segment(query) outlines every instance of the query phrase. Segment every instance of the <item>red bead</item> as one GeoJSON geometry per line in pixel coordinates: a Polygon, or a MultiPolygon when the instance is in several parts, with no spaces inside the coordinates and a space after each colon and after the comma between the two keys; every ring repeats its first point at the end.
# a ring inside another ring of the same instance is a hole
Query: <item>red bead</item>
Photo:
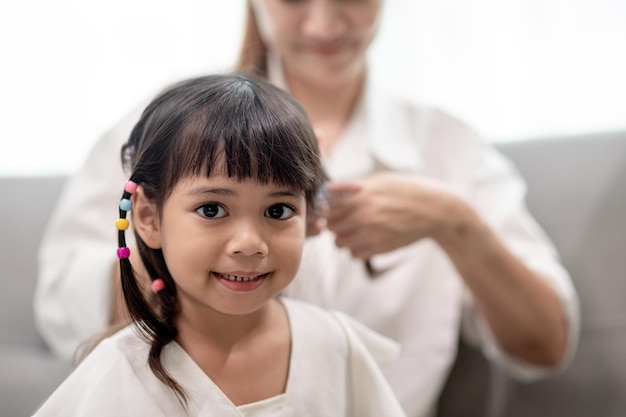
{"type": "Polygon", "coordinates": [[[154,280],[151,285],[151,288],[152,290],[155,294],[159,292],[165,288],[165,284],[163,280],[159,278],[159,279],[154,280]]]}

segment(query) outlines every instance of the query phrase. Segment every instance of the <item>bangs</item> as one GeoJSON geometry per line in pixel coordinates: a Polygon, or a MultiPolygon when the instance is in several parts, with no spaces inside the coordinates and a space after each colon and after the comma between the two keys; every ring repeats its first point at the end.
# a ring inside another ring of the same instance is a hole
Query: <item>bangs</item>
{"type": "Polygon", "coordinates": [[[172,123],[170,132],[173,136],[166,163],[164,183],[166,190],[170,190],[183,178],[200,175],[222,175],[240,180],[252,179],[264,184],[271,182],[298,191],[304,191],[308,200],[311,193],[315,194],[320,184],[319,154],[314,133],[303,111],[285,99],[277,100],[275,95],[257,93],[258,86],[247,81],[240,81],[231,85],[212,101],[205,99],[197,103],[193,111],[185,113],[186,117],[172,123]]]}

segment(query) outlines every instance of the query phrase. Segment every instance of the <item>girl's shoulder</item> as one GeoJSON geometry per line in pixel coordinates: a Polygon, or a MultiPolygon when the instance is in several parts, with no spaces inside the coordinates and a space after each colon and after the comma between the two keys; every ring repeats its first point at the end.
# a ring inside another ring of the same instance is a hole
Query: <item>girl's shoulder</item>
{"type": "Polygon", "coordinates": [[[149,395],[141,381],[137,378],[138,364],[146,364],[145,355],[140,362],[134,355],[143,352],[147,349],[147,345],[130,326],[101,341],[98,345],[74,370],[68,377],[54,392],[36,413],[36,417],[61,415],[70,417],[87,416],[94,417],[115,416],[128,416],[141,414],[159,416],[163,414],[152,403],[149,395]]]}
{"type": "Polygon", "coordinates": [[[304,301],[283,297],[281,300],[285,306],[290,322],[294,344],[306,344],[308,350],[322,352],[330,349],[347,353],[356,349],[371,356],[380,366],[384,366],[396,359],[399,354],[399,343],[373,330],[344,313],[339,311],[327,309],[304,301]]]}
{"type": "Polygon", "coordinates": [[[326,309],[298,300],[283,298],[282,301],[287,311],[292,331],[291,365],[287,392],[290,396],[296,415],[311,413],[318,415],[393,416],[403,416],[401,408],[386,380],[384,370],[398,357],[400,345],[377,333],[341,312],[326,309]]]}
{"type": "Polygon", "coordinates": [[[308,302],[296,299],[285,297],[281,297],[281,301],[285,308],[290,324],[292,334],[292,338],[299,337],[305,337],[309,339],[336,341],[339,345],[345,342],[345,330],[338,318],[339,313],[332,310],[329,310],[308,302]]]}

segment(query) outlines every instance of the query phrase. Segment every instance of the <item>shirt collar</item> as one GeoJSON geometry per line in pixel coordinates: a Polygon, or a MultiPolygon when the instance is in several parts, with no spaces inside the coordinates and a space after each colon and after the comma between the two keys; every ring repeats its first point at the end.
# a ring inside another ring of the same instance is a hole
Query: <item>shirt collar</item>
{"type": "MultiPolygon", "coordinates": [[[[422,162],[414,130],[415,120],[410,120],[414,113],[408,110],[404,102],[400,102],[384,92],[377,90],[373,78],[368,75],[365,82],[364,88],[353,113],[327,161],[327,168],[331,177],[337,179],[357,178],[378,170],[391,170],[409,173],[421,172],[422,162]]],[[[268,54],[268,79],[277,87],[289,91],[279,55],[277,52],[270,50],[268,54]]]]}
{"type": "Polygon", "coordinates": [[[372,77],[368,77],[362,97],[362,123],[367,125],[368,139],[373,157],[375,158],[380,169],[385,169],[409,173],[417,173],[421,171],[423,165],[418,142],[416,126],[416,113],[406,100],[402,100],[379,88],[372,77]]]}

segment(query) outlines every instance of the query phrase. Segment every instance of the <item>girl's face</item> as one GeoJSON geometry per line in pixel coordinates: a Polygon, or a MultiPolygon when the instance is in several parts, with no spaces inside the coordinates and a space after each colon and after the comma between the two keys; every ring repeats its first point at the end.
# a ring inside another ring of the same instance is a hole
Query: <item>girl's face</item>
{"type": "Polygon", "coordinates": [[[180,181],[164,205],[154,233],[154,246],[161,247],[170,272],[176,282],[182,315],[215,312],[231,315],[242,315],[256,312],[269,300],[285,288],[294,278],[300,263],[305,236],[306,204],[304,193],[270,183],[265,185],[252,180],[239,181],[223,176],[212,175],[209,179],[203,176],[191,177],[180,181]]]}
{"type": "Polygon", "coordinates": [[[361,74],[365,68],[365,54],[377,30],[382,0],[251,0],[262,38],[269,48],[280,52],[288,79],[302,81],[330,87],[348,81],[361,74]]]}

